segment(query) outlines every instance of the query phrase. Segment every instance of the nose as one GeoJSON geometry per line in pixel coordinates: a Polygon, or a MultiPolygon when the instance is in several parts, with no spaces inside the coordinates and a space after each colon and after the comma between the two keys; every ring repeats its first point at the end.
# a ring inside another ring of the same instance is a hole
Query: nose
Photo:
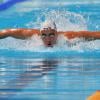
{"type": "Polygon", "coordinates": [[[44,42],[46,46],[50,46],[50,48],[53,44],[51,38],[47,37],[47,39],[46,37],[44,42]]]}
{"type": "Polygon", "coordinates": [[[50,38],[46,38],[45,41],[47,44],[52,42],[50,38]]]}
{"type": "Polygon", "coordinates": [[[52,40],[51,37],[47,36],[46,38],[45,36],[45,41],[49,41],[48,42],[52,40]]]}

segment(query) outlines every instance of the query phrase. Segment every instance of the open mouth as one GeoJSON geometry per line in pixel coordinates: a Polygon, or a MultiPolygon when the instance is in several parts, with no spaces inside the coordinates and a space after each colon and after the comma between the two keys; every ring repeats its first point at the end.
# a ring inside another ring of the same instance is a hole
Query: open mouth
{"type": "Polygon", "coordinates": [[[47,47],[52,47],[52,44],[50,43],[46,44],[49,46],[47,47]]]}

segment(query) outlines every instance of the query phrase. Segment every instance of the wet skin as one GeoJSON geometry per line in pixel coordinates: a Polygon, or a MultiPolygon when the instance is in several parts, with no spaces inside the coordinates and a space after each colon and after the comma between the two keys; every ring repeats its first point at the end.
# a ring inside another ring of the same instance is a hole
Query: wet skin
{"type": "Polygon", "coordinates": [[[54,45],[55,43],[56,45],[58,35],[56,30],[49,28],[42,30],[40,34],[41,38],[43,42],[46,47],[53,47],[54,45]]]}

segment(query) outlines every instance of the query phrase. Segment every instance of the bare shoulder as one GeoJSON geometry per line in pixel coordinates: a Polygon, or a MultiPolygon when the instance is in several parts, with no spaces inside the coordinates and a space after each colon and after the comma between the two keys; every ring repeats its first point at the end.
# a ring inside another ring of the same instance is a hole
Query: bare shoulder
{"type": "Polygon", "coordinates": [[[20,33],[21,31],[23,35],[26,36],[33,36],[31,35],[39,34],[40,31],[37,29],[19,29],[20,33]]]}
{"type": "Polygon", "coordinates": [[[64,32],[59,32],[65,35],[64,36],[68,38],[69,39],[77,38],[84,37],[85,34],[89,32],[86,31],[68,31],[64,32]]]}
{"type": "Polygon", "coordinates": [[[66,32],[61,31],[57,33],[62,34],[69,39],[72,39],[76,37],[77,33],[78,32],[72,31],[64,31],[66,32]]]}

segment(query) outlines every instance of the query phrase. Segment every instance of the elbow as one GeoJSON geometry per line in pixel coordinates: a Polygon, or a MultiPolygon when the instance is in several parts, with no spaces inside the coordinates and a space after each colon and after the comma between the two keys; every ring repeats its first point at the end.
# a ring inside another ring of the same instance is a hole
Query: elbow
{"type": "Polygon", "coordinates": [[[7,30],[2,30],[0,33],[0,39],[7,38],[9,35],[7,30]]]}

